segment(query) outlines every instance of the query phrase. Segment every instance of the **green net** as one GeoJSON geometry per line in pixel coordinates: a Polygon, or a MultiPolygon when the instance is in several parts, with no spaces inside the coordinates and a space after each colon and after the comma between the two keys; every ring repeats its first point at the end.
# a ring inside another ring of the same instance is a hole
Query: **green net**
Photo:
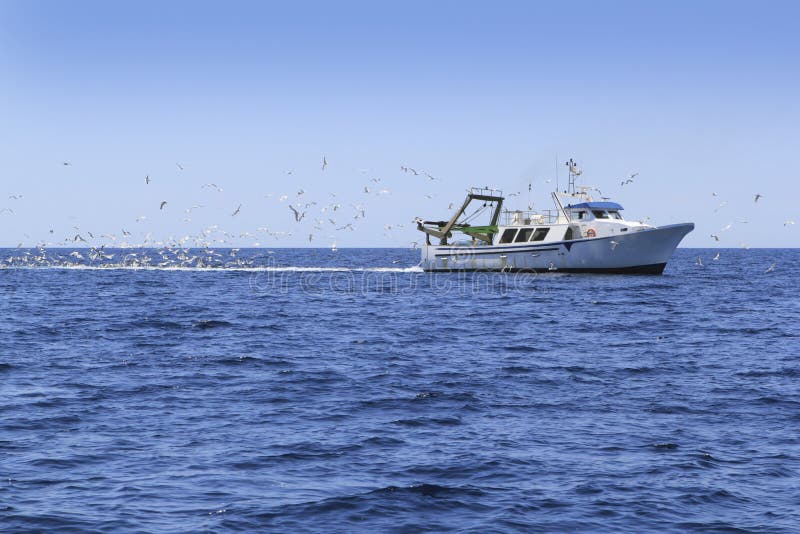
{"type": "Polygon", "coordinates": [[[498,227],[494,225],[488,226],[478,226],[458,227],[453,228],[467,234],[489,234],[498,232],[498,227]]]}

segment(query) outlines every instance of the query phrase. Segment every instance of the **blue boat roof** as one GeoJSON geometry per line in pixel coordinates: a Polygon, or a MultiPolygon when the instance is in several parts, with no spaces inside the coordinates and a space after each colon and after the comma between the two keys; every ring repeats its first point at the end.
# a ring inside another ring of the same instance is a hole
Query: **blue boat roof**
{"type": "Polygon", "coordinates": [[[567,208],[572,209],[583,209],[614,210],[621,210],[625,209],[619,204],[614,202],[586,202],[573,205],[567,205],[567,208]]]}

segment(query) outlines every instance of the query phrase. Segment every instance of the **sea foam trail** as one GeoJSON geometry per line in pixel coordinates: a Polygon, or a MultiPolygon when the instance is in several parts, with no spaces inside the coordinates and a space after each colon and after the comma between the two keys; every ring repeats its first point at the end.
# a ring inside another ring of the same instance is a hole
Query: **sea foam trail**
{"type": "Polygon", "coordinates": [[[323,273],[328,272],[373,272],[408,273],[420,273],[424,272],[420,266],[402,267],[398,268],[392,267],[372,267],[356,268],[334,267],[296,266],[277,267],[273,266],[255,266],[251,267],[235,266],[192,267],[184,266],[136,266],[113,264],[106,265],[46,265],[0,266],[0,269],[39,270],[75,270],[98,271],[167,271],[200,272],[218,271],[233,272],[315,272],[323,273]]]}

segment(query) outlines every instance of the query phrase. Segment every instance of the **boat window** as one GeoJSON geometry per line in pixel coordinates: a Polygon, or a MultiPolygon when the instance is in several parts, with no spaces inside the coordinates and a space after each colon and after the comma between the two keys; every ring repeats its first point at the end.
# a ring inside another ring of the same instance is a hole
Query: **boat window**
{"type": "Polygon", "coordinates": [[[577,215],[577,217],[579,220],[583,220],[585,217],[586,212],[582,211],[579,211],[577,215]]]}
{"type": "Polygon", "coordinates": [[[533,228],[524,228],[519,231],[519,232],[517,236],[514,241],[515,242],[527,242],[529,239],[533,230],[533,228]]]}
{"type": "Polygon", "coordinates": [[[531,241],[543,241],[549,232],[550,228],[538,228],[534,233],[531,239],[531,241]]]}
{"type": "Polygon", "coordinates": [[[592,210],[592,212],[597,219],[605,219],[609,218],[608,215],[605,211],[601,210],[592,210]]]}
{"type": "Polygon", "coordinates": [[[613,219],[622,220],[622,218],[621,214],[617,211],[613,210],[615,211],[609,211],[608,213],[613,219]]]}
{"type": "Polygon", "coordinates": [[[573,229],[572,227],[568,227],[565,233],[564,240],[573,240],[573,229]]]}
{"type": "Polygon", "coordinates": [[[506,229],[502,235],[500,240],[499,242],[500,244],[509,243],[513,242],[514,235],[516,234],[517,230],[518,229],[512,228],[510,229],[506,229]]]}

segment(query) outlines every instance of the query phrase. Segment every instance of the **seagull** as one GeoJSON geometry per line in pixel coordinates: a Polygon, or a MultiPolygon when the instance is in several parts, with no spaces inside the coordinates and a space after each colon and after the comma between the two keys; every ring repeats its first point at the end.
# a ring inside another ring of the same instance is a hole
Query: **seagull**
{"type": "Polygon", "coordinates": [[[15,200],[24,198],[22,197],[24,196],[20,194],[18,195],[11,195],[10,194],[9,199],[15,200]]]}
{"type": "Polygon", "coordinates": [[[730,229],[732,227],[732,223],[728,223],[722,230],[722,231],[726,231],[730,229]]]}
{"type": "Polygon", "coordinates": [[[727,205],[727,201],[723,201],[723,202],[719,204],[719,206],[713,211],[716,212],[720,209],[726,206],[727,205]]]}
{"type": "Polygon", "coordinates": [[[621,181],[620,185],[623,186],[627,184],[633,183],[634,180],[630,178],[629,179],[621,181]]]}
{"type": "Polygon", "coordinates": [[[776,263],[773,262],[765,271],[765,274],[771,272],[775,270],[776,263]]]}
{"type": "Polygon", "coordinates": [[[714,234],[711,234],[710,237],[714,238],[717,243],[720,239],[719,236],[714,234]]]}
{"type": "Polygon", "coordinates": [[[756,202],[756,204],[761,197],[762,199],[762,195],[760,194],[756,194],[754,197],[754,202],[756,202]]]}
{"type": "Polygon", "coordinates": [[[417,241],[413,241],[411,244],[411,248],[412,250],[416,250],[418,246],[418,242],[417,241]]]}
{"type": "Polygon", "coordinates": [[[160,204],[160,210],[164,210],[162,209],[169,203],[166,201],[162,201],[160,204]]]}
{"type": "Polygon", "coordinates": [[[351,223],[349,223],[341,227],[336,228],[337,231],[340,230],[348,229],[352,231],[353,229],[353,227],[351,223]]]}
{"type": "Polygon", "coordinates": [[[425,171],[425,176],[429,178],[429,180],[433,181],[436,180],[433,176],[426,172],[425,171]]]}
{"type": "Polygon", "coordinates": [[[702,259],[699,255],[696,260],[696,265],[703,267],[702,259]]]}
{"type": "Polygon", "coordinates": [[[12,215],[14,215],[14,211],[12,209],[8,208],[4,208],[0,209],[0,214],[4,213],[2,212],[7,212],[11,214],[12,215]]]}
{"type": "Polygon", "coordinates": [[[788,220],[783,223],[783,226],[794,225],[795,223],[795,221],[793,220],[788,220]]]}
{"type": "Polygon", "coordinates": [[[370,189],[366,186],[364,186],[364,193],[368,194],[370,193],[370,189]]]}
{"type": "Polygon", "coordinates": [[[324,171],[328,164],[325,156],[323,156],[323,158],[321,170],[324,171]]]}
{"type": "Polygon", "coordinates": [[[331,250],[332,252],[336,252],[338,249],[336,241],[334,241],[331,246],[331,250]]]}
{"type": "Polygon", "coordinates": [[[185,169],[178,163],[176,163],[176,165],[179,169],[179,170],[183,171],[185,169]]]}
{"type": "Polygon", "coordinates": [[[216,184],[214,183],[209,183],[201,186],[201,190],[203,188],[213,188],[217,190],[219,192],[223,192],[223,189],[216,184]]]}
{"type": "Polygon", "coordinates": [[[715,261],[717,261],[720,257],[720,253],[718,252],[712,259],[715,261]]]}
{"type": "Polygon", "coordinates": [[[313,234],[309,234],[308,239],[308,240],[310,243],[313,239],[313,234]]]}
{"type": "Polygon", "coordinates": [[[131,233],[124,229],[122,229],[122,232],[123,236],[127,237],[131,236],[131,233]]]}
{"type": "Polygon", "coordinates": [[[77,241],[86,242],[86,241],[83,237],[78,234],[77,233],[73,239],[73,241],[77,241]]]}
{"type": "Polygon", "coordinates": [[[611,250],[614,251],[616,247],[617,247],[619,243],[613,240],[610,241],[611,246],[611,250]]]}
{"type": "Polygon", "coordinates": [[[64,166],[70,166],[73,165],[69,162],[66,162],[66,161],[61,164],[64,166]]]}
{"type": "Polygon", "coordinates": [[[149,175],[146,175],[145,180],[147,186],[151,181],[151,178],[150,180],[149,175]]]}
{"type": "Polygon", "coordinates": [[[239,205],[236,209],[232,214],[231,216],[235,216],[239,213],[242,206],[242,204],[239,204],[239,205]]]}
{"type": "Polygon", "coordinates": [[[305,212],[300,213],[297,209],[293,208],[295,207],[291,205],[289,207],[290,209],[294,214],[296,222],[300,222],[303,218],[305,216],[305,212]]]}

